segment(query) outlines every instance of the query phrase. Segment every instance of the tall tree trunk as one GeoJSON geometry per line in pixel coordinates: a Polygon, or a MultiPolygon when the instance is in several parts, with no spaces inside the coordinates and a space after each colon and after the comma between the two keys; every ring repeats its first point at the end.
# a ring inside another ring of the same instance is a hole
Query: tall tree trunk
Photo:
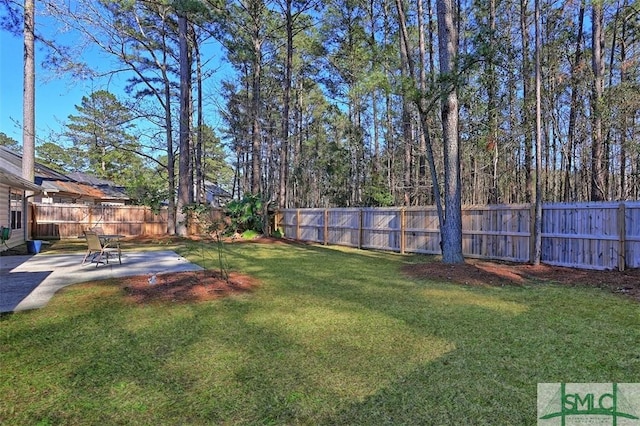
{"type": "MultiPolygon", "coordinates": [[[[153,95],[162,107],[164,123],[164,132],[167,161],[166,165],[168,184],[167,233],[173,236],[176,232],[176,175],[174,145],[173,141],[174,133],[172,105],[173,99],[173,81],[169,74],[172,67],[168,62],[170,56],[166,38],[162,38],[161,54],[156,54],[154,47],[147,46],[146,49],[161,77],[161,84],[162,90],[158,90],[144,72],[145,66],[139,66],[129,60],[127,55],[120,51],[115,55],[125,62],[153,95]]],[[[162,8],[159,17],[165,26],[168,19],[169,8],[162,8]]],[[[141,34],[145,34],[145,27],[141,20],[136,19],[137,24],[136,31],[141,34]]],[[[107,51],[113,54],[115,52],[108,49],[107,51]]]]}
{"type": "Polygon", "coordinates": [[[388,149],[389,152],[387,160],[387,178],[388,186],[392,192],[394,200],[400,200],[400,196],[397,186],[395,169],[396,149],[396,139],[394,133],[392,103],[391,94],[387,91],[385,95],[385,125],[387,137],[388,149]]]}
{"type": "MultiPolygon", "coordinates": [[[[626,200],[628,196],[627,179],[627,132],[629,127],[629,114],[625,107],[622,112],[623,116],[621,121],[620,136],[620,199],[626,200]]],[[[628,27],[628,20],[627,1],[625,0],[623,4],[624,11],[620,39],[620,63],[625,65],[627,58],[627,48],[626,35],[628,27]]],[[[625,66],[621,66],[620,77],[621,84],[625,85],[628,81],[630,76],[625,66]]]]}
{"type": "Polygon", "coordinates": [[[188,38],[188,23],[187,19],[184,15],[180,14],[178,18],[179,30],[180,60],[180,94],[179,151],[179,175],[178,198],[176,217],[176,231],[179,236],[186,236],[188,232],[186,224],[186,215],[183,209],[191,202],[189,195],[192,193],[191,184],[191,173],[190,169],[191,163],[190,159],[191,155],[190,138],[190,101],[191,79],[191,69],[188,38]]]}
{"type": "Polygon", "coordinates": [[[605,172],[604,159],[605,155],[604,150],[602,127],[604,76],[604,36],[603,27],[604,21],[602,0],[594,0],[592,7],[592,67],[594,76],[592,94],[593,127],[592,136],[591,169],[591,201],[602,201],[606,199],[605,172]]]}
{"type": "MultiPolygon", "coordinates": [[[[412,181],[411,177],[412,151],[412,145],[411,116],[409,106],[409,101],[406,96],[402,96],[402,122],[404,155],[403,170],[403,206],[410,206],[412,199],[412,181]]],[[[412,70],[411,59],[409,55],[409,49],[407,45],[408,37],[400,37],[401,74],[403,78],[407,78],[407,70],[409,70],[409,77],[413,79],[412,70]]],[[[404,22],[404,13],[399,0],[397,0],[399,11],[399,16],[401,23],[401,28],[404,32],[406,25],[404,22]]]]}
{"type": "Polygon", "coordinates": [[[533,196],[534,188],[532,168],[532,152],[533,146],[532,142],[531,121],[532,114],[531,107],[531,71],[529,47],[529,26],[527,21],[528,9],[528,0],[520,0],[520,22],[522,42],[522,67],[523,89],[523,101],[522,124],[524,135],[524,145],[525,191],[525,202],[529,203],[533,202],[533,196]]]}
{"type": "Polygon", "coordinates": [[[492,186],[489,192],[488,204],[495,204],[499,202],[500,196],[498,184],[498,162],[499,158],[498,135],[498,120],[497,81],[495,60],[496,38],[496,19],[495,0],[489,0],[488,27],[489,25],[488,50],[488,55],[485,66],[487,77],[487,117],[488,121],[487,142],[487,150],[492,154],[492,186]]]}
{"type": "MultiPolygon", "coordinates": [[[[437,210],[441,230],[443,227],[445,215],[442,207],[442,203],[438,177],[436,172],[435,161],[431,142],[429,139],[429,120],[428,116],[430,109],[426,106],[425,93],[422,93],[415,101],[416,106],[418,111],[425,141],[425,146],[427,158],[431,174],[433,189],[433,196],[437,210]]],[[[415,87],[421,87],[416,81],[415,69],[412,58],[409,52],[409,38],[405,15],[403,6],[401,0],[396,0],[396,4],[401,32],[401,48],[406,50],[400,53],[406,59],[402,69],[404,73],[405,65],[408,69],[408,73],[415,87]]]]}
{"type": "Polygon", "coordinates": [[[35,157],[35,135],[36,131],[35,120],[36,77],[35,58],[35,8],[33,0],[25,0],[24,5],[24,84],[22,102],[22,177],[31,182],[33,182],[35,170],[34,171],[35,157]]]}
{"type": "MultiPolygon", "coordinates": [[[[427,198],[425,192],[427,185],[427,160],[426,156],[427,146],[427,140],[430,140],[428,133],[430,127],[423,125],[419,137],[418,161],[417,194],[417,199],[418,205],[424,205],[427,198]]],[[[427,91],[427,76],[426,72],[427,68],[426,58],[427,54],[426,50],[425,29],[424,23],[423,0],[417,0],[417,17],[419,48],[419,86],[421,94],[421,98],[425,98],[427,91]]]]}
{"type": "MultiPolygon", "coordinates": [[[[380,137],[379,132],[380,122],[378,108],[378,89],[373,88],[371,92],[372,122],[372,128],[373,132],[372,136],[373,142],[373,157],[371,165],[372,184],[376,186],[380,184],[380,172],[381,168],[380,157],[380,137]]],[[[376,32],[377,32],[374,7],[376,3],[375,0],[370,0],[369,3],[370,31],[369,38],[372,48],[376,46],[376,32]]],[[[371,63],[371,72],[374,73],[379,69],[379,55],[374,52],[371,63]]]]}
{"type": "Polygon", "coordinates": [[[280,158],[279,193],[278,199],[280,208],[287,208],[287,194],[289,163],[288,159],[289,153],[289,118],[291,85],[293,61],[293,29],[292,6],[292,0],[285,0],[286,4],[285,17],[286,15],[286,28],[287,40],[286,51],[285,74],[283,93],[282,141],[281,143],[280,158]]]}
{"type": "MultiPolygon", "coordinates": [[[[516,101],[518,97],[517,92],[517,82],[518,78],[514,67],[508,80],[508,86],[507,103],[509,111],[508,114],[509,119],[508,124],[509,128],[513,128],[519,126],[517,115],[517,108],[516,101]]],[[[507,186],[508,192],[507,197],[507,203],[514,203],[521,202],[520,197],[521,192],[520,179],[521,176],[520,167],[505,167],[507,171],[507,186]]],[[[519,158],[519,148],[522,144],[518,144],[516,147],[510,146],[510,153],[505,156],[505,163],[517,164],[517,158],[519,158]]],[[[509,143],[513,144],[513,140],[509,143]]]]}
{"type": "MultiPolygon", "coordinates": [[[[603,168],[607,171],[604,174],[604,181],[605,193],[616,200],[616,194],[619,188],[620,187],[613,188],[615,176],[611,176],[614,170],[612,166],[611,152],[612,138],[614,139],[615,127],[610,123],[607,127],[606,136],[604,137],[603,146],[605,159],[603,168]]],[[[611,25],[612,29],[610,55],[609,60],[608,87],[612,87],[615,71],[615,59],[617,46],[619,11],[619,3],[614,19],[611,25]]],[[[621,68],[621,75],[623,72],[624,65],[621,68]]],[[[611,110],[611,105],[607,107],[611,110]]]]}
{"type": "Polygon", "coordinates": [[[536,137],[536,164],[535,189],[536,187],[535,202],[534,235],[534,246],[532,263],[539,266],[541,259],[541,245],[542,203],[542,138],[541,95],[541,65],[540,52],[541,48],[540,11],[539,0],[535,0],[535,18],[535,79],[536,129],[535,133],[536,137]]]}
{"type": "MultiPolygon", "coordinates": [[[[297,137],[293,138],[292,149],[292,163],[295,167],[301,164],[303,140],[303,133],[304,123],[303,108],[302,104],[303,100],[303,87],[302,80],[300,79],[296,81],[294,112],[294,121],[295,125],[293,135],[294,133],[297,137]]],[[[299,188],[301,180],[299,173],[294,173],[292,185],[293,192],[292,195],[292,207],[302,206],[299,188]]]]}
{"type": "Polygon", "coordinates": [[[365,184],[366,170],[364,165],[365,163],[365,145],[363,131],[362,116],[363,107],[359,98],[356,102],[356,138],[355,148],[356,152],[355,163],[355,181],[357,185],[355,193],[355,205],[361,205],[363,198],[363,189],[365,184]]]}
{"type": "Polygon", "coordinates": [[[173,116],[171,108],[171,87],[168,80],[164,78],[164,108],[166,148],[167,158],[168,192],[168,218],[167,233],[173,236],[176,232],[176,198],[175,200],[176,187],[175,160],[173,142],[173,116]]]}
{"type": "Polygon", "coordinates": [[[430,77],[430,84],[435,84],[436,73],[435,60],[435,56],[434,47],[435,45],[434,36],[436,33],[434,14],[432,3],[432,0],[427,0],[429,21],[428,26],[428,32],[429,38],[428,49],[430,77]]]}
{"type": "Polygon", "coordinates": [[[206,203],[206,193],[205,181],[206,177],[203,160],[203,126],[204,128],[203,111],[202,72],[202,65],[200,48],[198,44],[197,38],[194,31],[193,44],[196,62],[196,74],[197,96],[197,128],[195,150],[195,160],[194,162],[196,178],[196,196],[195,198],[198,203],[206,203]]]}
{"type": "MultiPolygon", "coordinates": [[[[23,69],[24,73],[23,104],[23,142],[22,165],[22,178],[34,183],[35,148],[35,44],[35,11],[34,0],[25,0],[24,7],[24,58],[23,69]]],[[[26,221],[27,215],[23,215],[26,221]]]]}
{"type": "Polygon", "coordinates": [[[461,263],[465,261],[462,252],[462,227],[461,194],[460,159],[461,154],[458,130],[458,108],[456,64],[458,49],[458,31],[456,25],[457,20],[453,6],[452,0],[437,0],[440,69],[444,81],[442,89],[442,116],[444,160],[445,221],[442,227],[442,245],[443,263],[461,263]]]}
{"type": "Polygon", "coordinates": [[[380,178],[381,163],[380,156],[380,121],[378,107],[378,98],[377,93],[374,89],[371,96],[372,100],[372,120],[373,134],[372,136],[374,144],[372,164],[372,176],[375,181],[376,185],[379,184],[380,178]]]}
{"type": "Polygon", "coordinates": [[[412,139],[411,118],[407,101],[403,99],[402,116],[403,139],[404,157],[403,167],[404,172],[403,183],[403,206],[411,206],[413,191],[412,178],[412,147],[413,143],[412,139]]]}
{"type": "MultiPolygon", "coordinates": [[[[24,7],[24,26],[23,33],[24,37],[23,90],[23,146],[21,172],[23,178],[30,182],[34,182],[35,172],[35,8],[33,0],[25,0],[24,7]]],[[[29,232],[29,212],[25,212],[22,217],[22,224],[23,236],[26,240],[30,237],[29,232]]]]}
{"type": "Polygon", "coordinates": [[[580,80],[578,73],[579,73],[582,57],[583,29],[585,9],[585,0],[581,0],[578,21],[578,31],[576,39],[576,46],[574,60],[572,65],[570,105],[566,153],[566,159],[564,179],[564,201],[568,202],[573,200],[574,196],[572,196],[571,185],[572,163],[574,152],[576,128],[576,121],[578,106],[577,102],[580,80]]]}
{"type": "Polygon", "coordinates": [[[261,93],[262,47],[262,41],[260,36],[259,17],[254,17],[254,26],[252,35],[253,49],[252,78],[252,89],[251,112],[252,127],[251,144],[252,148],[251,177],[251,193],[255,195],[261,193],[261,162],[262,140],[260,119],[261,93]]]}

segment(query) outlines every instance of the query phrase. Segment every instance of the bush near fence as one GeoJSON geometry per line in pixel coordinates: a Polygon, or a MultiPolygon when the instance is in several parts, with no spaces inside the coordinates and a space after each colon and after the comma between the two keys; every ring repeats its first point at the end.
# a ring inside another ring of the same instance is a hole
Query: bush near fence
{"type": "MultiPolygon", "coordinates": [[[[634,268],[640,268],[640,201],[628,202],[578,203],[543,203],[542,226],[542,262],[552,265],[600,270],[634,268]]],[[[403,208],[342,208],[320,209],[281,209],[276,214],[275,225],[286,237],[298,240],[355,247],[388,250],[404,253],[440,254],[440,232],[436,208],[432,206],[403,208]]],[[[518,262],[530,262],[533,249],[533,229],[534,206],[529,204],[513,205],[463,206],[462,214],[463,254],[467,257],[518,262]]]]}

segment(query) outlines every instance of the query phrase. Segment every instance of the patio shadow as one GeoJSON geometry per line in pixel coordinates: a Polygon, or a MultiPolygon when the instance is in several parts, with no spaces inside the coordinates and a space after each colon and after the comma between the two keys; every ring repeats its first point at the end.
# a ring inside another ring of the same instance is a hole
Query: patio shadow
{"type": "Polygon", "coordinates": [[[0,313],[10,312],[14,311],[18,304],[22,301],[50,275],[53,271],[29,272],[10,272],[3,270],[0,274],[0,313]]]}

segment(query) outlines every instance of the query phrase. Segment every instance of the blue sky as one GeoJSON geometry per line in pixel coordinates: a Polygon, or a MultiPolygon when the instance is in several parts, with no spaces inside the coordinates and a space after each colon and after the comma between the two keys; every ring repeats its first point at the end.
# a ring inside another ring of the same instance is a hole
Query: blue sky
{"type": "MultiPolygon", "coordinates": [[[[21,127],[23,111],[22,97],[23,93],[23,40],[6,32],[0,32],[0,131],[21,142],[22,138],[22,132],[21,127]]],[[[38,137],[42,137],[53,129],[60,129],[58,121],[64,119],[73,112],[74,106],[82,97],[83,89],[81,84],[70,85],[68,81],[52,79],[50,74],[43,71],[39,64],[43,53],[36,51],[36,58],[38,62],[36,72],[36,131],[38,137]]]]}
{"type": "MultiPolygon", "coordinates": [[[[67,76],[60,76],[40,66],[46,54],[36,41],[36,110],[35,114],[36,128],[36,145],[49,141],[60,144],[60,140],[51,140],[50,135],[61,131],[69,115],[77,113],[75,106],[80,104],[83,96],[87,96],[98,90],[108,90],[120,98],[124,98],[123,89],[125,82],[125,76],[111,76],[110,80],[79,81],[67,76]]],[[[22,144],[23,90],[23,36],[15,36],[5,31],[0,30],[0,131],[22,144]]],[[[210,42],[203,51],[209,54],[208,59],[212,59],[211,68],[221,67],[205,85],[209,97],[205,112],[208,123],[215,128],[220,122],[217,111],[217,106],[212,104],[211,99],[219,100],[217,96],[210,96],[217,92],[220,80],[231,72],[219,45],[210,42]]],[[[87,52],[82,59],[93,66],[104,70],[118,68],[113,62],[112,58],[101,52],[87,52]]],[[[57,31],[53,26],[48,27],[45,19],[36,22],[39,31],[48,36],[57,31]]],[[[67,34],[62,42],[64,44],[73,39],[71,34],[67,34]]]]}
{"type": "MultiPolygon", "coordinates": [[[[79,104],[83,96],[90,94],[92,90],[92,83],[88,81],[73,81],[68,78],[56,76],[49,70],[45,70],[40,66],[45,54],[36,44],[36,136],[39,142],[47,138],[52,131],[58,132],[69,115],[75,113],[75,105],[79,104]]],[[[22,141],[22,131],[21,127],[23,112],[23,42],[22,37],[17,37],[5,31],[0,31],[0,132],[20,142],[22,141]]]]}

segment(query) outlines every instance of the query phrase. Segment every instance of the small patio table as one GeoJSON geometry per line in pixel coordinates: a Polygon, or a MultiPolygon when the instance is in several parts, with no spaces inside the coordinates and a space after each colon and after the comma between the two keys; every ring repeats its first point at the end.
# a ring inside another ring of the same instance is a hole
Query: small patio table
{"type": "Polygon", "coordinates": [[[125,237],[124,235],[110,234],[98,234],[98,236],[103,244],[104,246],[114,243],[119,249],[120,239],[125,237]]]}
{"type": "Polygon", "coordinates": [[[125,237],[124,235],[112,234],[97,234],[104,248],[117,248],[119,253],[121,252],[120,239],[125,237]]]}

